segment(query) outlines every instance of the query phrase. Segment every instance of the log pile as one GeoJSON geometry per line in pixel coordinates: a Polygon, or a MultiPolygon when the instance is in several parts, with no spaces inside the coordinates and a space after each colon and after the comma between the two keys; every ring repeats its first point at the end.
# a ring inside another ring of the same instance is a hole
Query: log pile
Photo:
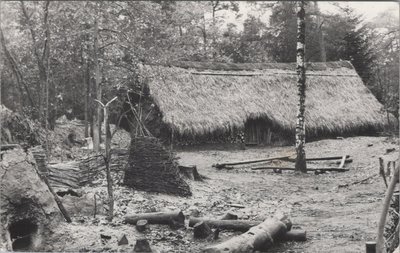
{"type": "Polygon", "coordinates": [[[135,189],[152,192],[157,192],[177,195],[182,196],[191,196],[191,192],[189,186],[180,175],[177,162],[175,160],[174,155],[165,149],[159,141],[158,139],[151,137],[137,137],[132,139],[130,152],[124,178],[124,184],[135,189]]]}
{"type": "Polygon", "coordinates": [[[80,188],[82,179],[82,174],[79,167],[79,163],[74,161],[70,161],[72,162],[68,162],[56,164],[48,164],[48,179],[52,187],[59,188],[67,188],[76,189],[80,188]]]}

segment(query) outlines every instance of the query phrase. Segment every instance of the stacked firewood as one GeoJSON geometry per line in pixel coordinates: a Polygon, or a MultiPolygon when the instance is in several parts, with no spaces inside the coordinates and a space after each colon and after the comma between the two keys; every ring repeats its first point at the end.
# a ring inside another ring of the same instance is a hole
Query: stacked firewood
{"type": "Polygon", "coordinates": [[[47,166],[47,157],[45,152],[41,145],[37,146],[35,146],[35,147],[31,149],[31,153],[32,153],[34,158],[39,172],[42,173],[47,176],[47,171],[48,173],[47,166]]]}
{"type": "Polygon", "coordinates": [[[140,190],[173,194],[183,196],[190,196],[191,192],[188,184],[183,179],[179,173],[178,165],[173,154],[164,148],[157,138],[150,137],[137,137],[132,139],[130,153],[128,160],[128,164],[125,171],[124,184],[134,188],[140,190]]]}

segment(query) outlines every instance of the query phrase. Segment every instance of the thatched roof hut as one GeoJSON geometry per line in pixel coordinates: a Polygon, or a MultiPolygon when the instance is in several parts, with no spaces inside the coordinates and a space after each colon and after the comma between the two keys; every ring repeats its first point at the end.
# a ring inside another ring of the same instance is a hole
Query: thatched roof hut
{"type": "MultiPolygon", "coordinates": [[[[296,120],[297,96],[295,63],[237,64],[186,62],[177,62],[170,65],[144,65],[140,68],[144,83],[148,86],[150,95],[161,114],[161,121],[180,135],[201,135],[210,134],[216,131],[230,131],[234,129],[244,129],[249,120],[261,120],[261,124],[268,124],[281,131],[294,135],[296,120]]],[[[350,62],[343,62],[307,63],[306,100],[306,131],[308,136],[343,135],[341,134],[374,132],[381,130],[385,125],[387,121],[381,105],[370,91],[363,83],[350,62]]]]}

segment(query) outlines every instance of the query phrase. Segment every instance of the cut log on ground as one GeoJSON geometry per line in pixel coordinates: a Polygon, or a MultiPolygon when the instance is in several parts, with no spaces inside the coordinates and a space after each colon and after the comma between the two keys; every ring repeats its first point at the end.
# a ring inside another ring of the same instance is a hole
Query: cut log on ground
{"type": "Polygon", "coordinates": [[[199,181],[203,181],[204,177],[198,173],[197,167],[195,166],[182,166],[180,165],[178,166],[180,174],[187,178],[191,180],[199,181]]]}
{"type": "Polygon", "coordinates": [[[129,215],[125,216],[125,222],[136,225],[139,220],[147,220],[149,224],[165,224],[170,225],[172,221],[180,224],[184,224],[185,218],[182,212],[183,211],[177,210],[177,211],[165,212],[144,213],[140,214],[129,215]]]}
{"type": "Polygon", "coordinates": [[[286,159],[290,157],[291,156],[281,156],[277,157],[273,157],[262,159],[254,160],[242,161],[227,163],[215,164],[211,166],[219,169],[225,168],[227,166],[241,165],[245,164],[249,164],[263,162],[269,161],[276,160],[286,159]]]}
{"type": "Polygon", "coordinates": [[[282,239],[284,241],[306,241],[307,239],[306,235],[306,231],[302,230],[291,230],[286,233],[282,239]]]}
{"type": "Polygon", "coordinates": [[[147,220],[138,220],[136,224],[136,229],[140,232],[144,232],[146,229],[148,222],[147,220]]]}
{"type": "Polygon", "coordinates": [[[256,251],[265,251],[271,247],[275,241],[278,241],[286,235],[287,231],[289,231],[291,227],[291,223],[289,219],[285,215],[281,215],[281,216],[268,219],[258,225],[251,228],[247,232],[240,235],[232,238],[226,241],[203,249],[203,252],[208,253],[218,253],[227,252],[244,253],[248,253],[256,251]]]}
{"type": "Polygon", "coordinates": [[[203,222],[207,223],[208,226],[212,228],[218,228],[221,230],[228,230],[239,231],[244,232],[248,230],[252,227],[262,223],[262,221],[237,220],[222,220],[214,219],[194,218],[190,218],[189,222],[189,226],[192,227],[196,224],[203,221],[203,222]]]}
{"type": "Polygon", "coordinates": [[[193,227],[194,231],[194,235],[193,233],[195,239],[202,239],[206,238],[212,234],[212,231],[209,226],[205,222],[201,221],[202,222],[196,223],[193,227]]]}

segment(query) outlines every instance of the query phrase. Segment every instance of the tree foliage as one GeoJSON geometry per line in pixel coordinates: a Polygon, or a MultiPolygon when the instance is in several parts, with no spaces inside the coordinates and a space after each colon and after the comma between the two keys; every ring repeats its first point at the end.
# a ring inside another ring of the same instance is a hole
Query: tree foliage
{"type": "MultiPolygon", "coordinates": [[[[137,65],[142,62],[158,63],[176,60],[233,62],[294,62],[296,53],[296,25],[295,2],[285,1],[265,3],[251,3],[259,13],[271,12],[268,19],[257,13],[250,13],[242,19],[238,2],[230,1],[206,1],[202,2],[172,1],[163,1],[53,2],[33,2],[19,2],[3,2],[1,10],[1,49],[5,59],[2,71],[2,101],[11,109],[28,114],[37,119],[45,113],[47,93],[44,85],[48,85],[48,119],[51,124],[61,115],[83,119],[86,97],[86,88],[88,82],[91,116],[93,112],[95,71],[93,33],[95,19],[98,19],[99,31],[98,57],[100,72],[100,83],[103,89],[103,100],[109,100],[114,96],[116,88],[123,86],[133,88],[137,83],[137,65]],[[231,17],[227,23],[227,16],[231,17]]],[[[390,21],[388,14],[382,14],[380,18],[368,24],[350,8],[341,8],[337,14],[321,13],[313,1],[306,4],[306,61],[321,61],[321,50],[325,50],[327,61],[350,60],[375,95],[393,111],[398,107],[396,101],[398,90],[394,80],[398,80],[398,52],[399,48],[397,23],[390,21]],[[321,46],[321,33],[324,39],[321,46]]],[[[120,104],[116,103],[110,108],[110,122],[116,121],[120,104]]]]}

